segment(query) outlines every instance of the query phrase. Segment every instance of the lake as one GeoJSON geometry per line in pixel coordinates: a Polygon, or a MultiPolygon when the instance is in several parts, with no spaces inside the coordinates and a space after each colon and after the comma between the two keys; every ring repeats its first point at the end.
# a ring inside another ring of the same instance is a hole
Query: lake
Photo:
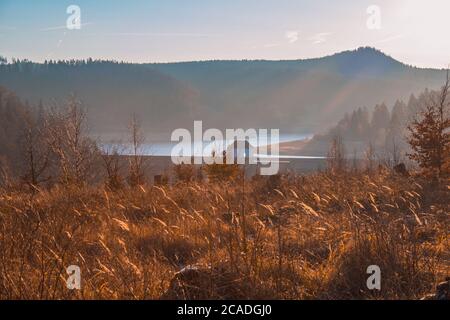
{"type": "MultiPolygon", "coordinates": [[[[164,141],[155,141],[153,142],[145,143],[140,147],[139,154],[147,156],[157,156],[164,157],[171,156],[171,152],[173,147],[178,144],[178,142],[164,141]]],[[[219,155],[223,150],[224,145],[228,146],[232,144],[232,140],[229,141],[225,140],[224,141],[204,142],[201,144],[205,154],[210,154],[214,151],[219,155]]],[[[101,144],[101,147],[104,151],[116,148],[118,153],[122,155],[132,155],[131,143],[115,143],[105,143],[101,144]]],[[[280,134],[279,139],[279,143],[284,143],[304,140],[312,138],[313,134],[280,134]]],[[[323,157],[316,156],[284,155],[280,153],[279,158],[282,159],[323,159],[323,157]]],[[[257,139],[249,139],[249,142],[254,148],[264,146],[263,144],[258,144],[257,139]]],[[[274,157],[269,154],[258,154],[259,157],[265,157],[269,158],[274,157]]],[[[194,147],[192,143],[192,145],[192,150],[194,147]]]]}

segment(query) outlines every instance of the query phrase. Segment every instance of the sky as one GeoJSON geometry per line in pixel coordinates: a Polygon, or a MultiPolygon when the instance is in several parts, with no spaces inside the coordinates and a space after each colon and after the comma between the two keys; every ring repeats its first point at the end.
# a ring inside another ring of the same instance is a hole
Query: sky
{"type": "Polygon", "coordinates": [[[41,62],[52,59],[107,59],[134,62],[162,62],[225,59],[267,59],[271,60],[300,59],[323,56],[363,46],[372,46],[405,63],[420,67],[445,68],[450,64],[450,0],[332,0],[149,0],[0,0],[0,55],[41,62]],[[79,7],[80,19],[76,20],[73,11],[66,13],[70,5],[79,7]],[[79,25],[79,29],[73,29],[73,25],[79,25]]]}

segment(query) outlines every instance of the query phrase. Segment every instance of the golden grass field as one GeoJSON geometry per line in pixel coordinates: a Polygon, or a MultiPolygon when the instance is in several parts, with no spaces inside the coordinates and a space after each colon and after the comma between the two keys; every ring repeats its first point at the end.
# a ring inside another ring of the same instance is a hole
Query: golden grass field
{"type": "Polygon", "coordinates": [[[0,190],[0,299],[182,299],[186,298],[227,299],[418,299],[434,290],[435,285],[449,275],[450,263],[449,228],[450,224],[449,189],[448,185],[432,186],[417,177],[402,177],[387,171],[372,174],[354,173],[331,174],[317,173],[305,176],[292,174],[268,178],[262,177],[246,180],[207,182],[182,182],[168,186],[147,185],[113,191],[100,187],[60,187],[32,192],[0,190]],[[81,270],[81,290],[66,289],[66,267],[77,264],[81,270]],[[368,290],[366,285],[368,265],[378,265],[381,269],[381,290],[368,290]],[[190,264],[200,271],[191,278],[178,277],[178,281],[171,281],[177,271],[190,264]]]}

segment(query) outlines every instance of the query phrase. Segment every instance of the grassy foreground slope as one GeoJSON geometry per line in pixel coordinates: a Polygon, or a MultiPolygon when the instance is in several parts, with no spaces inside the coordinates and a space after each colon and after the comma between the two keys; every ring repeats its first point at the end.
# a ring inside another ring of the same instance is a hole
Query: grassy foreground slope
{"type": "Polygon", "coordinates": [[[101,187],[55,188],[33,194],[8,190],[0,190],[0,299],[95,299],[221,298],[344,299],[416,299],[432,291],[435,285],[449,274],[450,266],[449,232],[450,218],[448,186],[428,186],[419,178],[398,176],[386,170],[368,175],[360,173],[297,175],[254,179],[250,181],[181,183],[171,186],[147,186],[110,191],[101,187]],[[369,265],[378,265],[381,269],[381,290],[368,291],[366,270],[369,265]],[[78,265],[81,269],[81,290],[67,290],[66,285],[68,265],[78,265]],[[201,271],[192,279],[181,278],[176,284],[172,280],[176,272],[188,265],[195,265],[201,271]]]}

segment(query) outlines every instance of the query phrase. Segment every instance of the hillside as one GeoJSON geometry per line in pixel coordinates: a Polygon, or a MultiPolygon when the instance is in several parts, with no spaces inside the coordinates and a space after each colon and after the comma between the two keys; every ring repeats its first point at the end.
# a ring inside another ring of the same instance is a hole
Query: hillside
{"type": "Polygon", "coordinates": [[[372,148],[378,158],[387,159],[394,157],[399,158],[403,161],[406,160],[405,153],[410,150],[407,142],[407,138],[409,134],[407,127],[421,110],[431,101],[438,101],[439,91],[425,90],[416,96],[412,94],[407,100],[397,100],[393,105],[379,104],[369,108],[359,108],[350,113],[346,114],[332,127],[326,132],[316,135],[310,140],[294,149],[296,153],[321,155],[326,156],[329,150],[330,143],[334,137],[341,137],[344,144],[346,156],[351,157],[364,158],[368,148],[372,148]]]}
{"type": "Polygon", "coordinates": [[[384,101],[388,104],[427,88],[437,88],[444,77],[443,71],[428,69],[420,69],[407,66],[372,48],[361,48],[354,51],[348,51],[317,59],[282,61],[214,61],[154,64],[128,64],[103,61],[67,62],[40,64],[29,62],[18,62],[0,66],[0,85],[10,88],[26,101],[36,105],[41,99],[46,105],[54,99],[61,100],[73,91],[88,105],[90,118],[97,135],[122,133],[132,111],[139,114],[147,132],[168,134],[177,127],[190,127],[193,119],[204,120],[205,126],[218,128],[249,127],[281,128],[282,132],[317,133],[329,128],[339,118],[359,107],[375,105],[384,101]]]}
{"type": "Polygon", "coordinates": [[[130,117],[133,111],[145,119],[146,129],[153,128],[157,131],[193,120],[192,114],[197,105],[195,90],[183,84],[170,76],[143,66],[103,61],[72,62],[60,63],[37,64],[29,62],[23,62],[0,66],[0,83],[15,92],[22,100],[27,101],[31,104],[38,104],[41,100],[44,105],[51,106],[64,103],[69,95],[74,93],[81,99],[88,110],[89,116],[94,133],[120,133],[125,130],[130,117]]]}
{"type": "Polygon", "coordinates": [[[23,135],[23,129],[26,125],[26,121],[29,110],[26,105],[23,104],[15,94],[0,86],[0,183],[5,174],[8,174],[5,168],[11,168],[12,163],[19,165],[20,161],[19,160],[21,149],[17,147],[23,135]]]}

